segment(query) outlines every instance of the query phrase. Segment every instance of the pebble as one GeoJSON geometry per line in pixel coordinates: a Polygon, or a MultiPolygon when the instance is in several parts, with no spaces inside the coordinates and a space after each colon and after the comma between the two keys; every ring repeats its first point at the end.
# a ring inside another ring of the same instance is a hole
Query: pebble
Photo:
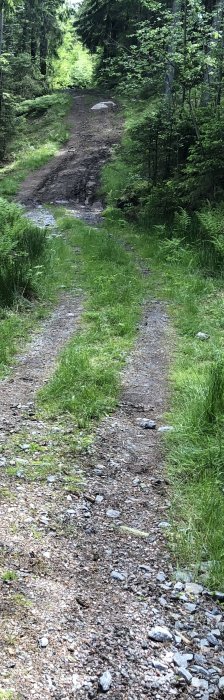
{"type": "Polygon", "coordinates": [[[180,667],[187,668],[188,664],[193,658],[193,654],[182,654],[178,652],[176,654],[175,652],[173,659],[175,664],[180,667]]]}
{"type": "Polygon", "coordinates": [[[101,504],[103,501],[104,500],[104,496],[101,495],[97,495],[95,499],[95,503],[97,504],[101,504]]]}
{"type": "Polygon", "coordinates": [[[191,582],[187,582],[185,586],[185,590],[187,594],[193,595],[197,595],[201,594],[203,590],[203,586],[196,583],[191,582]]]}
{"type": "Polygon", "coordinates": [[[171,431],[175,430],[174,429],[173,426],[167,425],[163,426],[162,426],[158,428],[158,432],[161,433],[165,433],[171,431]]]}
{"type": "Polygon", "coordinates": [[[53,483],[57,480],[57,476],[55,475],[49,475],[47,478],[47,482],[51,484],[52,483],[53,483]]]}
{"type": "Polygon", "coordinates": [[[158,525],[158,527],[163,528],[165,529],[170,527],[170,523],[167,521],[161,521],[158,525]]]}
{"type": "Polygon", "coordinates": [[[192,681],[192,687],[193,687],[199,690],[208,690],[208,681],[196,677],[195,679],[193,676],[192,681]]]}
{"type": "Polygon", "coordinates": [[[45,648],[47,647],[49,642],[47,637],[43,636],[45,637],[42,637],[39,641],[39,645],[41,648],[45,648]]]}
{"type": "Polygon", "coordinates": [[[207,639],[206,638],[202,638],[199,642],[199,646],[202,647],[208,647],[209,645],[209,643],[207,639]]]}
{"type": "Polygon", "coordinates": [[[172,641],[173,638],[171,633],[167,627],[157,626],[156,626],[149,630],[148,634],[149,638],[153,640],[154,641],[161,642],[172,641]]]}
{"type": "Polygon", "coordinates": [[[203,341],[208,340],[210,336],[209,335],[208,333],[202,332],[198,332],[195,337],[203,341]]]}
{"type": "Polygon", "coordinates": [[[192,667],[191,665],[191,672],[197,674],[202,677],[207,678],[209,677],[209,672],[203,667],[197,665],[193,665],[192,667]]]}
{"type": "Polygon", "coordinates": [[[113,570],[111,573],[111,578],[115,580],[124,581],[126,577],[125,576],[125,575],[118,571],[117,570],[113,570]]]}
{"type": "Polygon", "coordinates": [[[218,685],[220,692],[221,690],[224,695],[224,676],[222,676],[219,681],[219,687],[218,685]]]}
{"type": "Polygon", "coordinates": [[[192,681],[192,676],[190,672],[184,667],[180,667],[178,671],[178,674],[182,676],[186,682],[186,683],[190,685],[192,681]]]}
{"type": "Polygon", "coordinates": [[[185,603],[184,606],[187,612],[191,613],[189,614],[193,614],[195,613],[197,608],[196,604],[190,603],[185,603]]]}
{"type": "Polygon", "coordinates": [[[143,419],[140,424],[142,428],[146,429],[150,429],[152,430],[156,428],[156,422],[152,420],[147,419],[143,419]]]}
{"type": "Polygon", "coordinates": [[[6,459],[5,457],[1,457],[0,460],[0,467],[5,467],[6,465],[6,459]]]}
{"type": "Polygon", "coordinates": [[[208,641],[210,646],[214,647],[218,644],[218,640],[217,639],[213,634],[209,633],[207,636],[207,641],[208,641]]]}
{"type": "Polygon", "coordinates": [[[112,683],[112,678],[111,674],[109,670],[106,670],[101,676],[99,680],[99,684],[101,689],[103,692],[107,692],[110,688],[112,683]]]}
{"type": "Polygon", "coordinates": [[[174,587],[174,590],[178,592],[181,592],[183,589],[183,583],[181,583],[180,581],[176,583],[174,587]]]}
{"type": "Polygon", "coordinates": [[[107,517],[112,518],[119,518],[120,516],[120,511],[118,510],[110,509],[109,508],[106,512],[107,517]]]}
{"type": "Polygon", "coordinates": [[[165,576],[164,572],[159,572],[156,578],[156,580],[160,583],[164,583],[164,582],[166,579],[166,574],[165,576]]]}

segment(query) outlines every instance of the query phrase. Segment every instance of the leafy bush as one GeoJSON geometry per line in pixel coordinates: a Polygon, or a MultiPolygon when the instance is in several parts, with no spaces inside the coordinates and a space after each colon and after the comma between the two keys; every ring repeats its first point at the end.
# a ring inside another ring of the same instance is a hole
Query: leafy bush
{"type": "Polygon", "coordinates": [[[12,306],[15,300],[20,296],[28,298],[32,297],[35,293],[35,268],[41,260],[46,247],[46,235],[45,231],[35,226],[29,221],[23,217],[19,208],[7,202],[3,199],[0,199],[0,304],[2,307],[7,306],[12,306]]]}

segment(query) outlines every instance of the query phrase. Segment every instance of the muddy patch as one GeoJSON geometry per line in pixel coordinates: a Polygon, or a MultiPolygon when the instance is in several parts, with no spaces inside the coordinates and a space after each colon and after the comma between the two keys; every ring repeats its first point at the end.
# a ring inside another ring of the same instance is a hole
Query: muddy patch
{"type": "Polygon", "coordinates": [[[19,201],[26,204],[33,203],[54,203],[58,200],[63,200],[81,205],[91,206],[96,199],[102,167],[112,154],[113,148],[120,140],[122,128],[122,119],[117,110],[91,111],[95,101],[94,96],[86,95],[74,96],[73,106],[70,118],[70,124],[71,136],[68,142],[51,161],[37,172],[30,175],[23,184],[18,196],[19,201]]]}

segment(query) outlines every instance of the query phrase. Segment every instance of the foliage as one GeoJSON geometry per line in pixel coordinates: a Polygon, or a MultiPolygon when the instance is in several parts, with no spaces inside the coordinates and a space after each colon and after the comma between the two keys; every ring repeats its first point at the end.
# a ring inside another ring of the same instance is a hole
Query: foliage
{"type": "Polygon", "coordinates": [[[36,227],[29,221],[22,216],[20,210],[2,199],[0,201],[0,228],[1,232],[0,245],[0,303],[1,307],[10,306],[21,296],[28,298],[32,298],[35,293],[35,275],[40,264],[46,247],[46,236],[45,231],[36,227]]]}
{"type": "Polygon", "coordinates": [[[69,17],[66,22],[64,21],[62,26],[63,36],[63,40],[61,45],[58,50],[56,58],[54,58],[52,66],[53,76],[52,87],[56,89],[63,87],[86,87],[91,84],[92,80],[93,66],[93,59],[90,54],[74,36],[74,28],[72,20],[69,17]]]}
{"type": "Polygon", "coordinates": [[[16,133],[11,142],[11,162],[0,169],[0,182],[1,194],[6,197],[10,197],[17,194],[20,183],[28,175],[30,171],[37,169],[47,162],[57,151],[62,142],[66,140],[68,132],[66,127],[64,118],[70,108],[71,100],[70,96],[65,94],[55,93],[57,94],[47,95],[30,100],[23,101],[17,106],[16,129],[16,133]]]}
{"type": "Polygon", "coordinates": [[[162,3],[158,0],[138,0],[134,2],[113,0],[109,4],[103,0],[84,0],[79,11],[78,30],[83,42],[93,51],[100,50],[100,62],[98,66],[98,79],[117,87],[128,103],[132,116],[128,128],[128,139],[124,145],[123,156],[128,162],[135,161],[135,168],[143,180],[148,179],[148,202],[144,201],[149,216],[156,218],[160,201],[160,217],[172,216],[178,206],[193,210],[207,201],[220,201],[224,193],[223,114],[224,45],[224,5],[217,0],[172,0],[167,0],[162,3]]]}

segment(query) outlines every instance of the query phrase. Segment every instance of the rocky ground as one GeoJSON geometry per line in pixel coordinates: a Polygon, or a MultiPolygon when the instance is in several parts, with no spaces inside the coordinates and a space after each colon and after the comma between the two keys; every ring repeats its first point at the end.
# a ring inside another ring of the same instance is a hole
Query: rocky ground
{"type": "Polygon", "coordinates": [[[12,377],[0,383],[1,424],[0,491],[1,620],[0,639],[1,653],[0,688],[14,691],[14,699],[81,700],[105,695],[112,700],[163,700],[170,698],[209,700],[224,697],[223,647],[224,627],[223,608],[224,594],[211,595],[203,585],[194,583],[190,572],[177,569],[170,553],[167,540],[170,526],[169,486],[164,473],[162,454],[162,435],[165,428],[163,415],[168,403],[167,386],[170,334],[166,308],[154,301],[145,306],[138,340],[122,376],[122,393],[116,413],[102,421],[96,430],[92,445],[84,452],[73,452],[74,428],[68,421],[40,419],[35,406],[36,391],[53,371],[59,348],[76,328],[81,311],[81,300],[74,297],[62,301],[60,318],[68,321],[58,324],[54,343],[46,343],[53,322],[49,321],[18,362],[12,377]]]}

